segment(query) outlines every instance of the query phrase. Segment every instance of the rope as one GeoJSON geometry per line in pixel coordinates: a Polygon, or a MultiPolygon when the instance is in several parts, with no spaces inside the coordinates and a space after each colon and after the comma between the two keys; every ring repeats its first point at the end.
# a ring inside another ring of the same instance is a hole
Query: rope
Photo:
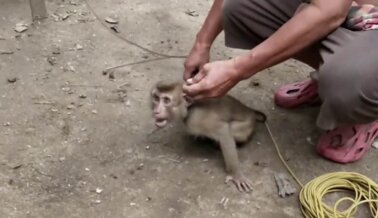
{"type": "Polygon", "coordinates": [[[274,144],[280,159],[295,180],[302,188],[299,195],[299,199],[302,213],[305,218],[352,218],[357,211],[357,207],[363,204],[368,204],[369,206],[372,217],[378,218],[378,184],[367,177],[358,173],[352,172],[336,172],[325,174],[314,179],[304,186],[302,184],[286,162],[283,157],[267,122],[264,123],[274,144]],[[336,192],[346,192],[354,194],[354,198],[346,197],[339,199],[335,204],[333,208],[330,207],[323,202],[323,198],[328,194],[336,192]],[[342,202],[351,202],[351,206],[347,209],[339,212],[338,207],[342,202]]]}
{"type": "Polygon", "coordinates": [[[180,58],[186,58],[186,56],[184,55],[170,55],[159,52],[154,51],[149,49],[130,40],[118,34],[116,34],[109,29],[107,25],[103,20],[96,12],[90,4],[88,0],[84,0],[88,8],[95,17],[98,22],[113,35],[125,42],[134,46],[148,53],[163,57],[167,59],[174,58],[182,59],[180,58]]]}

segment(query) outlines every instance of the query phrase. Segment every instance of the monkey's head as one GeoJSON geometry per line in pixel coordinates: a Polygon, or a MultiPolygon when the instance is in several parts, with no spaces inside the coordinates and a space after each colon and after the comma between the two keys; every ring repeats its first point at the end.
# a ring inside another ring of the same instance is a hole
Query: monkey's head
{"type": "Polygon", "coordinates": [[[155,120],[155,125],[160,128],[164,127],[171,122],[178,119],[183,119],[187,114],[187,108],[188,104],[185,100],[182,89],[182,83],[178,82],[174,82],[160,81],[152,88],[151,95],[151,107],[153,111],[153,116],[155,120]]]}

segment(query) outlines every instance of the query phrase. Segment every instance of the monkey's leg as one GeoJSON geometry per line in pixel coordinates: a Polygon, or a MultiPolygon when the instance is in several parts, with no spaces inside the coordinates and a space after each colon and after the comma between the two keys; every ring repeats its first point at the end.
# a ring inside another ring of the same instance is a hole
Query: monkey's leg
{"type": "Polygon", "coordinates": [[[238,157],[236,144],[232,135],[230,126],[227,124],[223,124],[219,129],[216,137],[219,141],[222,152],[224,158],[227,176],[225,181],[227,184],[230,180],[236,185],[238,190],[242,192],[242,191],[251,192],[252,188],[251,182],[246,178],[244,176],[240,169],[239,165],[239,161],[238,157]]]}
{"type": "Polygon", "coordinates": [[[251,118],[252,119],[248,119],[241,121],[235,121],[230,124],[232,135],[234,139],[237,143],[244,143],[248,141],[254,131],[255,127],[255,121],[251,118]]]}

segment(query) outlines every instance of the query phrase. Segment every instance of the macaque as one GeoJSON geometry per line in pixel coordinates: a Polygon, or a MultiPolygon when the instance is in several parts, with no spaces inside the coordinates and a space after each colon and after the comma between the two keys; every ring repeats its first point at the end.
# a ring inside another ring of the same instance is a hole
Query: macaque
{"type": "Polygon", "coordinates": [[[173,122],[182,121],[189,135],[197,137],[204,137],[212,140],[219,144],[225,163],[225,170],[227,174],[225,182],[233,181],[239,191],[251,192],[253,189],[250,181],[243,174],[239,166],[239,161],[237,151],[237,144],[244,144],[250,139],[254,132],[256,121],[265,122],[266,116],[261,112],[250,108],[228,94],[219,98],[215,98],[191,102],[188,101],[183,92],[181,82],[172,82],[160,81],[151,89],[151,106],[155,123],[158,128],[163,128],[173,122]]]}

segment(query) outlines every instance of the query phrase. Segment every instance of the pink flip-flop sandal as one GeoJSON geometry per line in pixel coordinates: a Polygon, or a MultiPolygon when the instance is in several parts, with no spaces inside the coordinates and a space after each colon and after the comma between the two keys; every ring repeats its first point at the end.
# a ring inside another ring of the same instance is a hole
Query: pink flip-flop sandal
{"type": "Polygon", "coordinates": [[[346,127],[336,129],[324,134],[320,139],[318,143],[316,148],[318,153],[324,157],[332,161],[345,164],[357,161],[361,159],[367,152],[370,148],[374,141],[378,136],[378,121],[369,124],[365,124],[346,127]]]}
{"type": "Polygon", "coordinates": [[[311,104],[315,103],[319,100],[318,98],[317,83],[312,80],[312,79],[302,81],[282,86],[275,92],[275,96],[274,96],[276,104],[281,107],[287,108],[291,108],[299,106],[303,104],[311,104]]]}

